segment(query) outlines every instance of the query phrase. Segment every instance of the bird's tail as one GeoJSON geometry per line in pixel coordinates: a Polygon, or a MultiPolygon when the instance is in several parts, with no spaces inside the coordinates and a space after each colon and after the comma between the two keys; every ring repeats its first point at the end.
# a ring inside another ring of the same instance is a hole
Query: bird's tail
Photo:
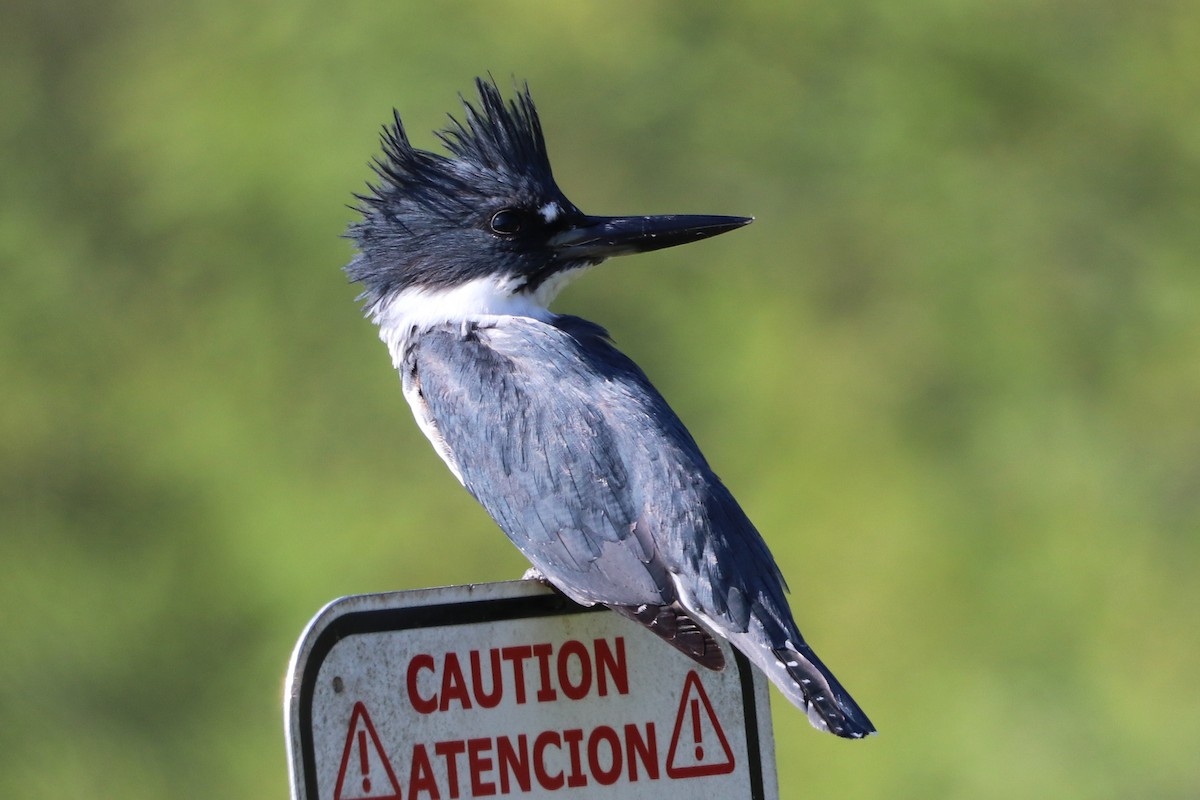
{"type": "MultiPolygon", "coordinates": [[[[721,631],[722,635],[759,667],[793,704],[805,712],[814,728],[845,738],[858,739],[875,733],[876,729],[867,716],[813,651],[797,634],[784,645],[776,648],[761,626],[752,623],[749,630],[738,632],[721,631]]],[[[640,623],[677,649],[710,669],[721,670],[725,664],[723,655],[706,628],[673,603],[667,606],[609,606],[613,611],[640,623]]]]}
{"type": "Polygon", "coordinates": [[[867,716],[810,647],[797,635],[786,640],[782,646],[775,645],[762,629],[752,623],[748,631],[726,634],[731,642],[766,674],[792,703],[806,713],[811,724],[816,728],[844,738],[858,739],[875,733],[875,728],[867,716]]]}
{"type": "Polygon", "coordinates": [[[844,738],[858,739],[875,733],[875,728],[868,717],[806,643],[801,642],[799,646],[788,645],[772,649],[756,644],[742,651],[753,659],[754,649],[762,654],[760,665],[769,677],[792,703],[806,712],[810,722],[814,727],[844,738]]]}
{"type": "MultiPolygon", "coordinates": [[[[810,647],[797,633],[781,646],[774,646],[762,627],[752,622],[747,631],[720,633],[761,669],[792,703],[805,712],[814,728],[845,738],[858,739],[875,733],[876,729],[867,716],[810,647]]],[[[642,624],[682,652],[710,669],[721,669],[725,665],[721,652],[705,628],[676,606],[609,607],[615,611],[642,624]]]]}

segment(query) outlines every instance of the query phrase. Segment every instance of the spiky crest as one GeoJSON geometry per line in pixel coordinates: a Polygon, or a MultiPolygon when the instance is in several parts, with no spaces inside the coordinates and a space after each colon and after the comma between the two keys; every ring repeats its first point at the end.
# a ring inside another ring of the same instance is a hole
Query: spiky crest
{"type": "Polygon", "coordinates": [[[542,180],[552,180],[551,169],[539,117],[526,83],[506,106],[494,79],[475,78],[482,111],[463,99],[467,122],[465,126],[451,115],[451,126],[437,135],[452,153],[460,159],[493,171],[511,171],[516,167],[530,177],[542,180]]]}
{"type": "Polygon", "coordinates": [[[481,191],[503,187],[513,192],[555,186],[540,121],[527,84],[506,105],[494,79],[475,79],[481,102],[478,107],[462,97],[465,123],[450,115],[450,126],[435,134],[455,158],[451,158],[412,147],[398,111],[393,110],[393,122],[381,132],[382,157],[374,159],[371,166],[381,182],[367,185],[371,193],[357,196],[365,205],[359,209],[364,213],[395,211],[397,205],[414,204],[443,213],[454,214],[470,207],[481,191]]]}

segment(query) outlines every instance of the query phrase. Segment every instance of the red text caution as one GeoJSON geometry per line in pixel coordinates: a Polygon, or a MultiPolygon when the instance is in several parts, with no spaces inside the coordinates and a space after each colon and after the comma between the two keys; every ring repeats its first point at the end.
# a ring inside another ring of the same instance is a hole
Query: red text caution
{"type": "MultiPolygon", "coordinates": [[[[630,681],[624,636],[588,641],[569,639],[558,644],[536,643],[455,652],[411,654],[401,672],[404,696],[416,717],[406,724],[399,720],[386,753],[362,701],[356,704],[349,723],[335,792],[336,800],[385,798],[397,800],[451,800],[596,787],[617,787],[647,782],[727,774],[734,769],[734,755],[697,671],[692,670],[677,689],[678,705],[674,718],[608,722],[602,716],[591,726],[567,726],[500,733],[482,727],[490,715],[479,716],[476,735],[432,740],[418,733],[417,721],[454,713],[506,708],[515,714],[522,705],[629,696],[630,681]]],[[[530,710],[534,719],[544,722],[555,718],[530,710]]],[[[579,719],[578,714],[556,719],[579,719]]]]}
{"type": "Polygon", "coordinates": [[[610,693],[628,694],[629,686],[624,637],[618,637],[612,645],[604,639],[595,639],[590,646],[576,640],[568,640],[556,648],[553,644],[543,643],[468,651],[465,662],[456,652],[447,653],[438,658],[431,654],[419,654],[411,659],[406,672],[407,693],[412,707],[421,714],[478,708],[495,708],[508,696],[518,705],[534,702],[554,702],[562,696],[570,700],[581,700],[593,692],[601,698],[610,693]]]}
{"type": "Polygon", "coordinates": [[[630,723],[619,729],[608,726],[599,726],[590,730],[578,728],[544,731],[535,735],[485,737],[437,742],[429,746],[419,743],[412,746],[407,795],[408,800],[491,796],[531,791],[534,786],[544,790],[584,787],[593,784],[609,786],[624,778],[630,782],[659,779],[660,773],[656,729],[652,722],[641,727],[630,723]]]}

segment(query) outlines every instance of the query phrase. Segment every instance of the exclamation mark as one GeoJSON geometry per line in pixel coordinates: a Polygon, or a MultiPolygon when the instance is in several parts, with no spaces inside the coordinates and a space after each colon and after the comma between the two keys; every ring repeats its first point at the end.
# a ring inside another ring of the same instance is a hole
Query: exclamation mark
{"type": "Polygon", "coordinates": [[[695,757],[698,762],[703,760],[704,751],[701,744],[702,734],[700,716],[699,701],[697,698],[693,698],[690,703],[694,737],[696,743],[695,750],[695,757]]]}
{"type": "Polygon", "coordinates": [[[369,771],[370,767],[366,743],[366,730],[359,730],[357,734],[360,759],[360,765],[363,776],[362,783],[363,791],[369,793],[371,789],[371,782],[369,776],[369,771]]]}

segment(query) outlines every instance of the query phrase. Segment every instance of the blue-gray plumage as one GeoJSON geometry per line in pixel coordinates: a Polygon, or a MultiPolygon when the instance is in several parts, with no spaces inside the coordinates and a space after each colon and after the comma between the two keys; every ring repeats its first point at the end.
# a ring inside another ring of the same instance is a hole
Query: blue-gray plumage
{"type": "Polygon", "coordinates": [[[710,634],[724,636],[765,672],[817,727],[852,739],[875,731],[869,720],[802,639],[785,599],[786,583],[761,536],[708,464],[690,434],[638,367],[614,347],[604,329],[582,319],[550,313],[547,306],[569,278],[613,255],[651,250],[707,238],[747,224],[747,218],[710,216],[588,217],[565,198],[553,179],[537,114],[527,89],[506,105],[494,83],[478,79],[480,106],[464,103],[466,118],[439,134],[453,159],[411,147],[398,116],[384,135],[384,157],[374,164],[381,181],[360,199],[363,218],[348,231],[360,250],[346,272],[363,286],[367,312],[379,326],[419,425],[448,466],[546,580],[578,603],[601,604],[639,622],[700,663],[717,670],[725,663],[710,634]]]}

